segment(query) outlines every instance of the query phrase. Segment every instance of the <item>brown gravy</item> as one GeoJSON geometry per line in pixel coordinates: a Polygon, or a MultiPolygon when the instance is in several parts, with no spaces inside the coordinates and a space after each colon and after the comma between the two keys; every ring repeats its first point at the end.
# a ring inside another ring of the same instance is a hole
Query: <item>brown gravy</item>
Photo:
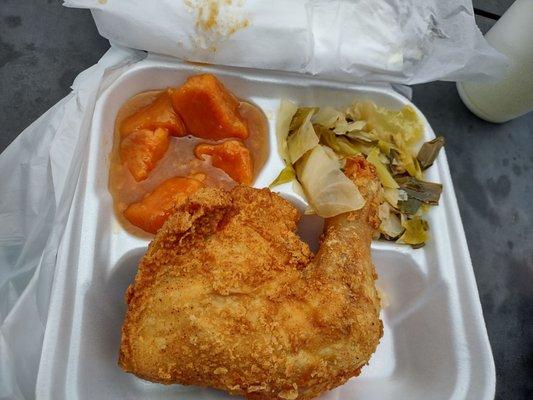
{"type": "MultiPolygon", "coordinates": [[[[237,184],[225,172],[217,168],[212,167],[210,159],[204,160],[197,159],[193,153],[194,147],[200,143],[218,143],[214,141],[190,136],[182,137],[171,137],[169,148],[163,158],[159,161],[146,180],[137,183],[126,166],[122,163],[119,153],[120,139],[119,126],[123,120],[141,108],[151,103],[162,90],[154,90],[137,94],[125,102],[118,112],[115,122],[113,146],[110,156],[109,190],[113,198],[115,210],[119,219],[123,225],[134,233],[147,235],[147,233],[134,226],[123,217],[123,212],[130,204],[141,201],[145,195],[151,192],[160,184],[167,179],[178,176],[185,177],[197,173],[202,173],[206,175],[204,183],[208,186],[230,189],[237,184]]],[[[268,122],[262,111],[257,106],[241,100],[239,108],[239,114],[246,123],[249,131],[249,136],[244,142],[251,154],[254,167],[254,178],[265,163],[269,153],[268,134],[268,122]]]]}

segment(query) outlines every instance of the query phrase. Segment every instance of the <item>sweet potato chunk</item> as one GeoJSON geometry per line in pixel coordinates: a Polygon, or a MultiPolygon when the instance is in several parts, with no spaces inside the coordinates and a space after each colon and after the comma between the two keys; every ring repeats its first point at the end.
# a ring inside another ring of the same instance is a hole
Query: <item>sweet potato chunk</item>
{"type": "Polygon", "coordinates": [[[120,127],[121,136],[125,137],[135,131],[145,129],[154,130],[157,128],[165,128],[174,136],[183,136],[187,135],[185,126],[180,116],[174,110],[170,94],[170,90],[165,90],[150,104],[140,109],[130,116],[124,119],[120,127]]]}
{"type": "Polygon", "coordinates": [[[248,138],[248,130],[245,124],[238,114],[239,102],[222,84],[216,77],[210,74],[203,74],[189,77],[184,85],[172,92],[172,100],[174,108],[183,120],[189,133],[194,136],[206,139],[218,140],[231,137],[243,139],[248,138]]]}
{"type": "Polygon", "coordinates": [[[131,223],[147,232],[155,234],[172,213],[173,207],[185,201],[187,197],[203,186],[202,180],[206,177],[202,174],[197,174],[192,177],[176,177],[168,179],[155,188],[154,191],[145,196],[141,202],[131,204],[124,212],[125,218],[131,223]]]}
{"type": "Polygon", "coordinates": [[[169,146],[169,134],[167,130],[162,128],[158,128],[154,131],[145,129],[133,132],[122,140],[120,146],[120,157],[127,167],[137,182],[141,181],[147,178],[150,171],[154,169],[158,161],[163,157],[169,146]]]}
{"type": "Polygon", "coordinates": [[[202,160],[204,155],[211,155],[211,162],[214,167],[222,169],[225,172],[235,181],[242,184],[251,185],[253,178],[253,165],[249,149],[242,142],[235,140],[229,140],[219,144],[207,144],[203,143],[196,146],[194,152],[196,157],[202,160]]]}

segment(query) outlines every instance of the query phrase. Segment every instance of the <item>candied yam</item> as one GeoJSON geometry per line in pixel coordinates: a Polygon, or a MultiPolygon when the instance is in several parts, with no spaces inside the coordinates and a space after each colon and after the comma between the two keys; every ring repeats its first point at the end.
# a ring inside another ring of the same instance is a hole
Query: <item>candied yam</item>
{"type": "Polygon", "coordinates": [[[145,129],[133,132],[122,140],[120,146],[120,155],[121,159],[126,165],[132,175],[137,182],[141,181],[147,178],[149,174],[155,167],[158,161],[163,157],[169,146],[169,134],[167,130],[162,128],[158,128],[154,131],[145,129]]]}
{"type": "Polygon", "coordinates": [[[248,138],[248,128],[238,113],[239,102],[222,84],[216,77],[210,74],[205,74],[189,77],[184,85],[172,92],[173,107],[183,120],[189,133],[194,136],[206,139],[218,140],[231,137],[243,139],[248,138]]]}
{"type": "Polygon", "coordinates": [[[174,136],[183,136],[187,135],[185,126],[180,116],[174,110],[169,90],[165,90],[150,104],[140,109],[130,116],[124,119],[121,124],[120,129],[121,136],[125,137],[135,131],[145,129],[154,130],[157,128],[165,128],[174,136]]]}
{"type": "Polygon", "coordinates": [[[172,213],[173,208],[177,205],[182,203],[193,193],[203,186],[204,174],[197,174],[192,177],[176,177],[168,179],[155,188],[152,192],[146,195],[141,202],[131,204],[124,212],[124,217],[131,223],[147,232],[155,234],[172,213]]]}
{"type": "Polygon", "coordinates": [[[235,181],[242,184],[251,185],[253,178],[253,165],[250,152],[246,146],[242,142],[235,140],[229,140],[219,144],[200,144],[195,147],[194,153],[197,158],[202,159],[205,154],[211,156],[211,162],[214,167],[222,169],[225,172],[235,181]]]}

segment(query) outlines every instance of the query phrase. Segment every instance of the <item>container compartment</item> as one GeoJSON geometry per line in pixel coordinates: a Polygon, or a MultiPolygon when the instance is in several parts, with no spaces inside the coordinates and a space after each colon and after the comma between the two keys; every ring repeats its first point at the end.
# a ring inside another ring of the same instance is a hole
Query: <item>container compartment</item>
{"type": "MultiPolygon", "coordinates": [[[[251,101],[260,107],[268,118],[270,135],[270,154],[253,186],[267,187],[282,168],[275,138],[276,113],[281,99],[286,98],[299,104],[344,107],[356,99],[369,99],[382,106],[398,108],[411,102],[386,87],[353,85],[321,80],[305,76],[284,73],[183,64],[162,60],[145,60],[124,73],[98,100],[94,116],[85,173],[81,177],[73,211],[77,213],[77,222],[68,228],[70,244],[59,252],[69,263],[57,271],[36,394],[41,399],[85,398],[172,399],[178,398],[219,399],[231,397],[219,391],[176,385],[168,386],[146,382],[122,371],[117,364],[121,328],[125,312],[124,293],[136,273],[138,263],[150,240],[134,236],[122,227],[115,215],[108,187],[109,155],[112,145],[115,115],[125,100],[142,91],[180,85],[190,74],[213,72],[237,96],[251,101]]],[[[430,212],[431,239],[424,248],[417,250],[387,242],[373,242],[373,257],[379,276],[377,284],[386,294],[386,306],[383,311],[384,335],[375,355],[359,377],[324,395],[323,399],[366,398],[393,399],[488,399],[494,396],[494,367],[461,223],[445,157],[443,153],[427,174],[426,179],[443,183],[444,189],[441,204],[430,212]]],[[[322,223],[321,218],[304,216],[300,224],[300,234],[315,250],[322,223]]],[[[287,184],[275,189],[302,209],[306,204],[287,184]]],[[[421,114],[425,127],[425,140],[433,138],[435,133],[421,114]]]]}

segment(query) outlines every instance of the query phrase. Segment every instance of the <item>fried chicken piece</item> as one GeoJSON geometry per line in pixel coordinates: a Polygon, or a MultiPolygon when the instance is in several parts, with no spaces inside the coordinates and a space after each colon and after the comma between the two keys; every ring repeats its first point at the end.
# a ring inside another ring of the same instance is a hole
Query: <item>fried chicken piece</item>
{"type": "Polygon", "coordinates": [[[213,387],[251,399],[309,399],[346,382],[350,378],[358,375],[375,350],[382,335],[382,324],[379,319],[380,301],[374,285],[376,274],[369,255],[372,235],[379,223],[377,214],[379,184],[372,167],[362,158],[347,162],[346,172],[357,184],[367,201],[363,209],[327,219],[320,248],[315,257],[296,234],[298,212],[291,204],[267,189],[261,190],[240,186],[229,193],[210,188],[200,190],[181,206],[159,231],[142,260],[136,277],[126,294],[128,308],[122,334],[119,365],[125,370],[149,381],[213,387]]]}

